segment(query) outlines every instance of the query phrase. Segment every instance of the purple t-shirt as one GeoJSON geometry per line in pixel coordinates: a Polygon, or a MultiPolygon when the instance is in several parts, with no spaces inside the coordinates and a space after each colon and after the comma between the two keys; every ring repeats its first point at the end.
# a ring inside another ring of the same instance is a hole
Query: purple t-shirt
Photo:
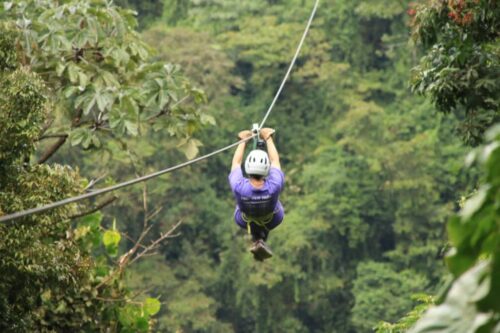
{"type": "Polygon", "coordinates": [[[279,205],[279,196],[284,186],[284,173],[279,169],[271,166],[269,174],[264,180],[264,185],[260,188],[256,188],[252,186],[249,179],[243,176],[241,168],[239,167],[229,173],[229,182],[240,210],[247,215],[256,217],[263,216],[275,211],[279,205]]]}

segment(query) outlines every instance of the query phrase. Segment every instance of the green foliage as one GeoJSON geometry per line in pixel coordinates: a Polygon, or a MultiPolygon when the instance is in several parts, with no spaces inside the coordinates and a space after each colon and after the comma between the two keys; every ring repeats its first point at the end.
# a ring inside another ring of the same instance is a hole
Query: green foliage
{"type": "Polygon", "coordinates": [[[412,308],[413,304],[410,295],[421,290],[422,286],[428,283],[427,279],[423,276],[410,269],[398,272],[390,264],[371,262],[359,263],[357,270],[358,277],[354,282],[353,291],[356,296],[356,303],[352,310],[352,320],[358,332],[371,332],[376,323],[381,319],[391,321],[395,320],[412,308]]]}
{"type": "Polygon", "coordinates": [[[149,332],[150,326],[151,326],[150,321],[151,321],[150,317],[158,312],[160,308],[160,303],[157,299],[151,298],[147,298],[144,302],[137,304],[128,304],[119,310],[118,318],[121,325],[123,325],[120,331],[128,333],[137,332],[149,332]]]}
{"type": "Polygon", "coordinates": [[[160,302],[156,299],[152,298],[147,298],[144,303],[143,306],[144,311],[149,315],[155,315],[159,311],[161,306],[160,302]]]}
{"type": "MultiPolygon", "coordinates": [[[[102,214],[87,215],[73,226],[72,218],[86,208],[71,204],[0,225],[0,330],[7,332],[28,332],[81,331],[104,332],[116,331],[147,332],[150,326],[150,317],[159,311],[160,304],[155,300],[147,299],[141,304],[131,303],[128,292],[119,279],[113,279],[113,284],[103,283],[113,272],[105,256],[98,253],[103,246],[116,255],[120,235],[115,229],[101,234],[102,214]],[[119,322],[119,313],[126,307],[138,308],[137,316],[129,316],[132,324],[119,322]]],[[[42,124],[47,120],[48,106],[47,90],[42,80],[26,66],[11,72],[2,72],[2,84],[0,88],[1,111],[0,122],[0,156],[1,160],[0,187],[0,215],[11,213],[54,202],[82,193],[85,182],[80,177],[78,172],[67,166],[30,165],[27,161],[39,136],[42,124]]],[[[10,38],[10,48],[14,46],[14,39],[10,38]]]]}
{"type": "Polygon", "coordinates": [[[408,331],[421,317],[428,308],[435,303],[434,297],[427,295],[419,294],[411,297],[420,303],[416,306],[408,313],[396,323],[381,322],[375,327],[376,333],[403,333],[408,331]]]}
{"type": "Polygon", "coordinates": [[[241,19],[247,16],[257,16],[263,13],[268,6],[267,0],[258,0],[247,2],[243,2],[236,0],[211,0],[193,1],[171,0],[166,0],[163,15],[171,25],[191,25],[201,30],[213,29],[214,31],[219,32],[226,30],[233,30],[237,28],[241,19]]]}
{"type": "MultiPolygon", "coordinates": [[[[410,67],[415,65],[416,55],[407,45],[409,17],[404,13],[409,1],[323,1],[296,67],[267,124],[277,129],[276,139],[286,177],[286,190],[282,197],[286,211],[285,222],[270,234],[269,243],[276,255],[269,261],[257,264],[247,252],[248,244],[231,219],[234,205],[227,183],[229,153],[116,194],[120,197],[103,211],[76,220],[68,232],[81,254],[93,254],[88,273],[91,289],[112,276],[107,287],[101,287],[85,315],[93,315],[95,325],[86,329],[134,332],[153,328],[163,332],[366,332],[381,319],[395,320],[417,302],[406,296],[419,292],[434,293],[442,282],[444,269],[440,255],[445,242],[443,225],[474,177],[463,172],[461,160],[465,150],[453,133],[456,121],[434,114],[432,106],[406,90],[410,67]],[[151,233],[140,242],[145,246],[181,219],[180,235],[157,249],[160,254],[122,272],[114,266],[133,247],[145,218],[150,218],[151,233]]],[[[133,16],[109,4],[94,0],[87,11],[71,0],[39,9],[25,9],[32,23],[24,32],[39,31],[31,55],[23,59],[39,72],[55,94],[55,123],[48,133],[70,130],[72,143],[89,149],[82,151],[65,145],[55,159],[65,164],[80,166],[81,173],[107,184],[157,170],[184,160],[202,150],[207,152],[228,144],[237,132],[260,119],[273,96],[297,44],[312,3],[304,0],[256,1],[164,1],[162,21],[151,25],[140,37],[133,32],[133,16]],[[39,42],[51,28],[36,16],[52,17],[54,40],[65,37],[73,47],[39,42]],[[96,45],[92,29],[79,29],[78,23],[94,19],[101,32],[96,45]],[[75,61],[76,35],[91,39],[75,61]],[[76,101],[82,110],[82,124],[74,125],[76,101]],[[158,48],[152,58],[143,40],[158,48]],[[96,91],[97,82],[117,90],[96,91]],[[182,65],[164,67],[160,60],[182,65]],[[129,24],[120,34],[123,16],[129,24]],[[134,43],[147,53],[131,50],[134,43]],[[186,89],[182,73],[191,79],[186,89]],[[52,16],[61,9],[67,17],[52,16]],[[208,92],[204,95],[192,86],[196,85],[208,92]],[[48,48],[45,60],[40,47],[48,48]],[[210,104],[198,106],[206,97],[210,104]]],[[[43,290],[37,294],[52,314],[59,306],[61,293],[43,290]]],[[[421,314],[423,305],[396,324],[383,324],[384,329],[403,330],[421,314]]],[[[50,323],[70,321],[75,304],[64,299],[65,310],[50,323]]],[[[6,13],[18,19],[19,7],[14,6],[6,13]]],[[[146,6],[159,3],[128,1],[128,5],[146,6]]],[[[20,40],[21,52],[28,46],[20,40]]]]}
{"type": "Polygon", "coordinates": [[[448,223],[448,232],[452,248],[450,250],[446,259],[450,271],[455,279],[442,304],[430,309],[416,325],[411,332],[491,332],[497,330],[500,324],[500,304],[498,296],[500,271],[500,235],[498,225],[498,209],[500,194],[500,174],[498,166],[500,159],[500,126],[496,125],[486,133],[487,141],[485,145],[474,150],[468,158],[470,163],[476,161],[481,164],[485,173],[485,183],[475,195],[467,200],[459,215],[452,217],[448,223]]]}
{"type": "MultiPolygon", "coordinates": [[[[66,206],[35,217],[28,217],[13,224],[2,224],[0,228],[1,240],[0,247],[1,257],[0,268],[1,274],[0,287],[3,297],[1,326],[3,330],[14,331],[47,331],[51,329],[66,330],[78,327],[92,326],[94,321],[98,319],[96,308],[100,308],[100,302],[96,302],[91,286],[92,282],[88,273],[92,263],[87,253],[81,251],[73,238],[67,233],[70,229],[69,215],[75,212],[75,206],[66,206]],[[66,318],[76,318],[71,321],[66,318]]],[[[62,199],[69,195],[76,194],[80,189],[78,176],[76,172],[60,166],[50,167],[41,165],[2,177],[2,190],[0,194],[0,212],[7,213],[33,207],[37,205],[62,199]]]]}
{"type": "Polygon", "coordinates": [[[6,27],[2,27],[2,34],[0,37],[0,71],[6,71],[13,70],[17,67],[18,63],[17,58],[17,54],[16,50],[14,46],[15,45],[15,41],[18,37],[17,32],[13,29],[7,29],[6,27]]]}
{"type": "Polygon", "coordinates": [[[120,233],[115,229],[115,225],[116,221],[114,221],[114,223],[113,230],[108,230],[104,232],[103,237],[103,243],[107,251],[110,256],[115,257],[118,253],[118,248],[121,237],[120,233]]]}
{"type": "Polygon", "coordinates": [[[500,80],[500,41],[498,34],[500,27],[500,9],[497,1],[485,0],[454,0],[449,2],[435,1],[417,6],[412,24],[414,39],[421,43],[426,52],[419,65],[413,70],[412,87],[415,92],[429,95],[438,109],[443,112],[454,112],[461,121],[460,130],[465,141],[472,144],[481,142],[484,131],[494,123],[500,120],[500,80]]]}
{"type": "MultiPolygon", "coordinates": [[[[460,159],[465,151],[452,133],[453,121],[431,115],[432,106],[405,90],[412,53],[407,47],[405,6],[388,1],[341,1],[334,4],[324,3],[290,80],[267,125],[278,129],[276,138],[288,180],[283,198],[287,214],[283,225],[271,233],[269,243],[276,255],[271,261],[257,266],[246,252],[246,242],[232,232],[237,228],[231,223],[232,199],[227,187],[228,156],[216,157],[210,163],[179,172],[147,186],[153,201],[164,207],[158,217],[159,231],[171,221],[183,220],[182,239],[174,240],[175,245],[161,249],[166,260],[159,259],[137,267],[131,277],[136,287],[151,285],[165,304],[158,316],[159,328],[166,331],[263,332],[355,332],[352,308],[364,303],[369,295],[379,295],[384,308],[378,307],[376,313],[391,314],[391,321],[412,308],[413,300],[395,298],[392,288],[407,296],[417,292],[434,292],[439,285],[443,270],[442,261],[436,257],[444,243],[443,229],[446,218],[451,212],[467,181],[462,175],[460,159]],[[356,268],[360,262],[376,262],[387,261],[391,269],[381,270],[398,286],[379,284],[353,290],[353,283],[378,278],[366,270],[356,277],[356,268]],[[420,278],[417,287],[408,271],[420,278]]],[[[300,1],[289,0],[274,3],[254,2],[238,6],[232,1],[182,3],[182,18],[175,21],[176,28],[165,28],[159,23],[143,33],[147,39],[161,45],[159,55],[163,59],[175,59],[206,91],[219,128],[206,130],[200,137],[206,151],[222,146],[239,130],[260,119],[284,73],[300,36],[310,8],[300,1]]],[[[142,142],[135,147],[144,151],[148,163],[138,163],[145,170],[177,159],[178,155],[161,153],[155,142],[142,142]]],[[[119,203],[130,234],[134,234],[136,220],[141,217],[138,189],[132,196],[135,204],[119,203]]],[[[374,312],[368,327],[374,326],[380,319],[374,312]]],[[[170,17],[174,6],[164,7],[166,17],[170,17]]]]}
{"type": "Polygon", "coordinates": [[[163,61],[169,61],[181,65],[183,72],[197,85],[202,86],[211,102],[211,108],[217,102],[217,98],[228,94],[232,88],[242,88],[242,79],[233,74],[235,67],[234,62],[230,60],[228,55],[221,50],[221,46],[211,35],[206,32],[198,32],[189,27],[167,28],[161,24],[157,24],[142,33],[145,41],[152,45],[156,45],[157,57],[163,61]]]}
{"type": "MultiPolygon", "coordinates": [[[[421,92],[429,92],[440,111],[465,110],[465,131],[466,139],[475,143],[482,140],[482,134],[488,126],[498,120],[498,40],[499,10],[495,1],[465,1],[433,2],[421,5],[410,14],[416,15],[413,23],[414,33],[424,46],[430,49],[421,61],[414,87],[421,92]]],[[[500,305],[498,298],[500,275],[500,257],[498,217],[500,173],[498,167],[500,160],[500,127],[497,123],[485,132],[485,144],[473,150],[466,159],[466,165],[470,167],[474,163],[480,165],[484,174],[484,184],[465,201],[462,197],[460,213],[450,218],[447,225],[450,247],[446,257],[446,263],[452,277],[438,305],[430,308],[409,332],[496,332],[500,327],[500,305]]]]}
{"type": "MultiPolygon", "coordinates": [[[[137,19],[139,23],[139,28],[144,28],[152,24],[155,19],[161,17],[162,12],[164,5],[164,1],[158,0],[150,0],[146,1],[136,0],[117,0],[115,3],[120,6],[132,9],[136,11],[137,15],[137,19]]],[[[180,2],[185,2],[184,0],[180,2]]]]}
{"type": "MultiPolygon", "coordinates": [[[[0,306],[2,311],[0,328],[7,331],[33,331],[48,332],[52,330],[61,331],[81,329],[91,331],[107,331],[111,329],[115,331],[146,332],[149,328],[149,318],[159,310],[157,301],[146,300],[144,304],[130,303],[127,290],[118,280],[112,285],[97,286],[112,272],[109,264],[103,255],[93,258],[90,253],[98,251],[103,246],[109,247],[106,238],[106,233],[102,234],[100,230],[102,214],[88,215],[77,223],[77,227],[73,229],[69,216],[77,212],[75,205],[58,208],[43,214],[26,218],[13,224],[1,225],[0,259],[0,289],[4,297],[0,306]],[[119,313],[131,308],[136,309],[133,316],[129,313],[127,323],[120,320],[119,313]]],[[[32,207],[38,204],[56,201],[81,192],[81,182],[77,173],[66,167],[40,165],[10,177],[15,183],[5,182],[0,194],[0,212],[6,213],[32,207]]]]}
{"type": "MultiPolygon", "coordinates": [[[[1,74],[2,85],[0,93],[0,122],[2,125],[0,128],[0,161],[1,159],[0,170],[4,173],[5,167],[25,156],[28,156],[34,149],[34,142],[38,137],[47,112],[45,103],[47,97],[44,91],[45,87],[39,77],[35,75],[25,68],[21,68],[11,73],[1,74]]],[[[13,48],[13,39],[9,47],[13,48]]]]}
{"type": "Polygon", "coordinates": [[[16,22],[20,32],[17,42],[19,52],[23,54],[20,59],[24,65],[30,65],[33,71],[38,72],[54,93],[58,112],[57,131],[69,132],[71,145],[80,145],[84,148],[99,147],[102,141],[109,138],[110,132],[119,137],[126,135],[135,136],[147,130],[150,124],[155,124],[155,130],[167,130],[170,135],[180,138],[189,138],[192,134],[192,127],[200,123],[202,113],[198,106],[204,102],[203,93],[194,87],[181,75],[177,66],[153,61],[150,50],[134,29],[136,22],[132,11],[122,9],[106,1],[67,1],[63,3],[55,3],[51,1],[11,1],[2,16],[16,22]],[[182,104],[181,99],[192,98],[193,102],[182,104]]]}
{"type": "Polygon", "coordinates": [[[204,294],[203,289],[205,285],[213,283],[213,277],[209,266],[214,264],[208,256],[193,256],[192,247],[184,243],[180,245],[191,255],[187,261],[176,263],[172,261],[167,265],[162,259],[150,259],[140,262],[131,272],[128,282],[133,287],[140,288],[146,285],[154,289],[156,293],[165,295],[161,298],[165,301],[165,306],[160,309],[157,327],[160,331],[173,332],[180,330],[190,331],[195,330],[203,330],[213,332],[230,332],[227,326],[218,322],[215,315],[216,307],[216,300],[204,294]],[[193,278],[186,281],[188,274],[193,278]],[[196,266],[197,270],[191,268],[196,266]]]}

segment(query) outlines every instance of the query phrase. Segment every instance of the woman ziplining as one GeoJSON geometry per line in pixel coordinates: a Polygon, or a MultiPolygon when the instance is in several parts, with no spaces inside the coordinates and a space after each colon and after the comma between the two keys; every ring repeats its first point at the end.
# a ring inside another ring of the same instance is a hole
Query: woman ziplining
{"type": "MultiPolygon", "coordinates": [[[[250,250],[256,260],[261,261],[272,257],[272,252],[265,242],[270,231],[282,223],[284,216],[284,209],[278,198],[284,187],[284,174],[281,169],[278,152],[276,148],[272,137],[274,130],[269,128],[256,129],[257,135],[256,140],[260,141],[248,155],[245,161],[244,169],[249,178],[243,176],[242,163],[247,141],[240,142],[233,156],[229,182],[237,204],[234,215],[235,223],[240,227],[248,230],[252,237],[253,244],[250,250]],[[265,150],[267,145],[267,153],[265,150]]],[[[237,134],[240,140],[250,139],[253,135],[251,131],[245,130],[237,134]]]]}

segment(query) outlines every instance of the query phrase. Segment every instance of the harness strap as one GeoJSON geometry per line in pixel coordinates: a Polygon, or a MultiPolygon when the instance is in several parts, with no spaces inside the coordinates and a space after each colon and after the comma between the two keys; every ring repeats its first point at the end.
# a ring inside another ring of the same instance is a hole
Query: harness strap
{"type": "Polygon", "coordinates": [[[266,227],[266,224],[270,223],[272,220],[276,211],[274,211],[266,215],[259,217],[253,217],[249,216],[242,212],[241,213],[241,217],[245,223],[246,221],[248,234],[251,234],[250,225],[252,222],[259,226],[265,228],[267,232],[268,231],[270,230],[266,227]]]}

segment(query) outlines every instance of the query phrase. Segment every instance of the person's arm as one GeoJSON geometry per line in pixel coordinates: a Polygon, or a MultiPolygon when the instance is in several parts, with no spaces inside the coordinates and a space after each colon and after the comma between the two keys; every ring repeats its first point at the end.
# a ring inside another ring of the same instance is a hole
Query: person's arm
{"type": "Polygon", "coordinates": [[[276,168],[281,170],[279,155],[276,147],[273,140],[272,135],[275,132],[274,129],[268,128],[264,128],[260,130],[260,131],[262,139],[266,140],[267,146],[267,151],[270,159],[271,165],[272,166],[276,168]]]}
{"type": "MultiPolygon", "coordinates": [[[[233,156],[232,162],[231,171],[237,168],[241,167],[241,165],[243,158],[245,150],[246,145],[246,141],[239,144],[233,156]]],[[[238,135],[239,139],[244,139],[249,137],[253,135],[252,134],[251,131],[247,130],[245,131],[241,131],[238,135]]]]}
{"type": "Polygon", "coordinates": [[[267,142],[267,147],[269,158],[270,158],[271,166],[281,170],[279,155],[275,145],[272,137],[270,137],[266,140],[267,142]]]}

